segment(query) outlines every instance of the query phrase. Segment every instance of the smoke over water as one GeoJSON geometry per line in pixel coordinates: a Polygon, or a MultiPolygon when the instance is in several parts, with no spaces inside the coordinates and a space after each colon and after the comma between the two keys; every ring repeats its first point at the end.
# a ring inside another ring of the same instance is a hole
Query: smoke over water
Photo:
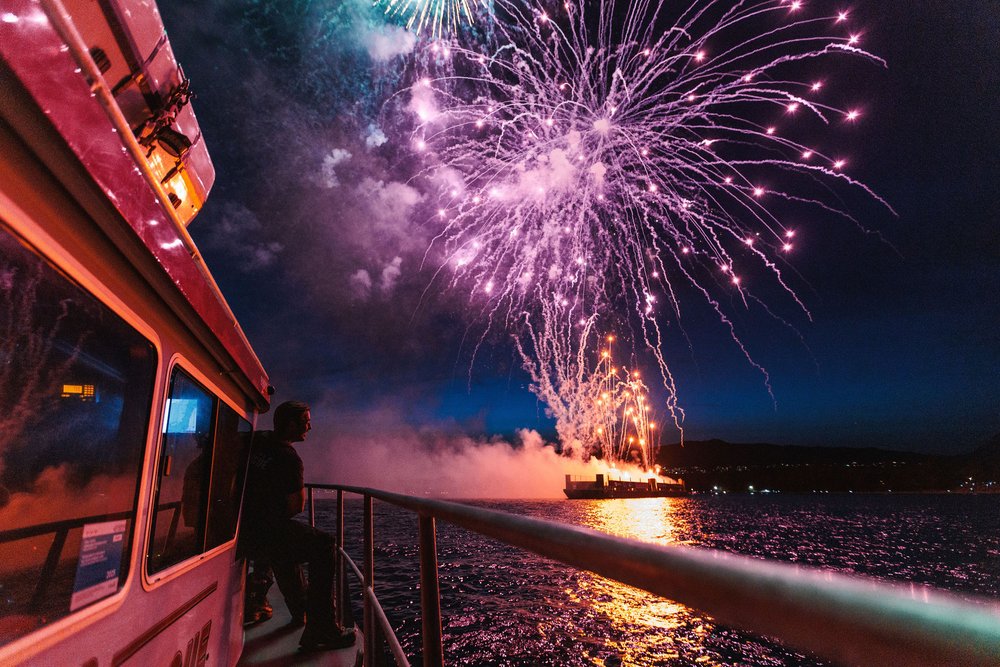
{"type": "Polygon", "coordinates": [[[356,411],[337,406],[340,402],[329,397],[312,408],[313,430],[297,448],[304,461],[306,482],[343,484],[376,488],[414,495],[454,498],[561,498],[566,474],[592,477],[608,470],[607,466],[597,459],[586,462],[563,455],[537,431],[522,428],[511,438],[467,435],[473,425],[441,422],[431,425],[413,425],[399,406],[386,403],[356,411]]]}
{"type": "Polygon", "coordinates": [[[335,436],[329,441],[310,443],[310,448],[326,450],[303,455],[310,458],[306,476],[308,481],[324,481],[376,488],[414,495],[459,498],[561,498],[565,474],[592,476],[606,469],[595,461],[588,463],[563,457],[535,431],[521,430],[513,443],[498,438],[482,439],[451,433],[414,430],[408,433],[396,432],[389,435],[371,434],[357,438],[350,436],[335,436]]]}

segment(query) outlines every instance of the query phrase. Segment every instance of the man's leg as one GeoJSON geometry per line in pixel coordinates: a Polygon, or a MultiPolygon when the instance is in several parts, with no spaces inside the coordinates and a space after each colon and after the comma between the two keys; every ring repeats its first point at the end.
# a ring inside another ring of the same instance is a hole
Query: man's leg
{"type": "Polygon", "coordinates": [[[306,627],[303,633],[301,643],[305,648],[348,646],[353,643],[353,635],[345,635],[335,621],[333,588],[335,543],[332,536],[324,532],[294,521],[288,521],[274,536],[273,565],[277,571],[279,564],[307,563],[309,572],[306,600],[306,627]]]}
{"type": "Polygon", "coordinates": [[[273,566],[275,580],[281,593],[284,598],[291,617],[290,625],[304,625],[306,613],[306,584],[300,563],[285,561],[276,561],[273,566]]]}

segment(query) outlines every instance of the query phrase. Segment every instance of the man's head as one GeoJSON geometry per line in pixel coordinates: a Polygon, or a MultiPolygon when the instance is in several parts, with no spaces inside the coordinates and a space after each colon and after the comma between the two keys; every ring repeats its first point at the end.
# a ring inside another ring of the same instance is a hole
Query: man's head
{"type": "Polygon", "coordinates": [[[305,403],[297,401],[288,401],[276,406],[273,416],[273,426],[276,437],[287,442],[299,442],[304,440],[311,427],[309,406],[305,403]]]}

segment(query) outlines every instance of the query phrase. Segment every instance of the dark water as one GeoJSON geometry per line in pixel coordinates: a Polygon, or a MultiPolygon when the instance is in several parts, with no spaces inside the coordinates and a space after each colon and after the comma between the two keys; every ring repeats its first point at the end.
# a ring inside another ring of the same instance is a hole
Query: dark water
{"type": "MultiPolygon", "coordinates": [[[[1000,598],[1000,496],[759,495],[589,501],[477,501],[472,504],[522,515],[555,520],[657,543],[681,543],[865,575],[886,581],[907,582],[949,590],[969,599],[1000,598]]],[[[450,525],[438,523],[438,550],[445,657],[451,665],[694,665],[802,666],[826,664],[772,641],[727,628],[689,608],[586,572],[581,572],[450,525]]],[[[410,513],[376,501],[376,592],[413,664],[421,664],[416,517],[410,513]]],[[[348,550],[360,565],[361,502],[347,501],[348,550]]],[[[318,502],[318,524],[332,529],[331,506],[318,502]]]]}

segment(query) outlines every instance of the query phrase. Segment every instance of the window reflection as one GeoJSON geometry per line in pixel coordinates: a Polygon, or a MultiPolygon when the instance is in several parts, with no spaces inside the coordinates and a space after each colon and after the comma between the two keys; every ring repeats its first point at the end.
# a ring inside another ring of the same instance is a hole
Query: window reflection
{"type": "Polygon", "coordinates": [[[166,406],[158,471],[156,495],[149,550],[149,572],[157,572],[203,551],[206,515],[206,501],[211,468],[213,411],[214,405],[213,397],[179,369],[175,369],[166,406]]]}
{"type": "Polygon", "coordinates": [[[163,424],[162,443],[157,472],[156,500],[148,554],[148,572],[154,573],[230,541],[235,537],[250,445],[251,424],[178,368],[173,373],[163,424]]]}
{"type": "Polygon", "coordinates": [[[231,540],[235,535],[244,485],[252,431],[251,424],[239,416],[235,411],[223,404],[220,408],[215,449],[213,460],[207,525],[206,548],[210,549],[231,540]]]}
{"type": "Polygon", "coordinates": [[[155,348],[117,315],[0,227],[0,529],[0,645],[117,592],[127,575],[138,488],[156,366],[155,348]]]}

